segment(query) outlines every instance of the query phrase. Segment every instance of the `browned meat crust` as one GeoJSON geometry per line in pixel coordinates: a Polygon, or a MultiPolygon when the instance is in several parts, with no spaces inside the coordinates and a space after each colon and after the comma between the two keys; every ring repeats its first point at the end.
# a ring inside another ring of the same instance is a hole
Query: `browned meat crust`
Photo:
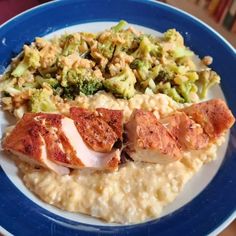
{"type": "MultiPolygon", "coordinates": [[[[176,160],[180,158],[180,149],[177,144],[176,140],[173,137],[163,125],[159,123],[157,119],[152,112],[140,110],[135,110],[132,115],[129,121],[125,126],[128,138],[127,147],[127,151],[131,157],[131,158],[135,159],[135,152],[141,149],[148,150],[156,152],[156,160],[153,160],[153,162],[159,163],[159,153],[161,156],[162,162],[163,164],[163,155],[166,159],[166,163],[176,160]]],[[[143,162],[148,157],[143,156],[143,162]]],[[[152,155],[150,152],[150,156],[152,155]]]]}
{"type": "Polygon", "coordinates": [[[173,114],[168,116],[161,120],[160,121],[175,138],[179,145],[183,149],[189,149],[194,150],[201,149],[207,146],[209,141],[208,136],[209,135],[205,134],[201,126],[188,117],[184,112],[177,112],[173,114]]]}
{"type": "Polygon", "coordinates": [[[234,116],[233,115],[227,106],[227,105],[223,100],[219,99],[213,99],[206,102],[195,104],[182,110],[184,112],[190,117],[197,123],[200,124],[203,129],[210,139],[212,141],[216,140],[217,138],[225,132],[234,124],[235,120],[234,116]]]}
{"type": "MultiPolygon", "coordinates": [[[[80,134],[87,145],[94,150],[100,152],[107,152],[111,151],[115,143],[118,139],[118,137],[116,133],[113,129],[106,121],[111,115],[107,112],[103,111],[99,114],[103,114],[107,118],[105,119],[102,115],[98,116],[94,113],[82,108],[72,107],[70,110],[70,116],[75,122],[75,124],[80,134]]],[[[113,122],[116,128],[118,129],[116,123],[121,122],[122,122],[122,118],[121,116],[121,121],[119,121],[113,122]]],[[[112,118],[116,121],[116,117],[112,118]]],[[[111,118],[110,122],[112,122],[111,118]]]]}

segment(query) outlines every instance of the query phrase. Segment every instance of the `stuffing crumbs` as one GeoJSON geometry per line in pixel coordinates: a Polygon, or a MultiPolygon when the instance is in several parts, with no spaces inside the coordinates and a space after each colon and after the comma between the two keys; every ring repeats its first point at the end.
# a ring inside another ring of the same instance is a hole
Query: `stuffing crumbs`
{"type": "MultiPolygon", "coordinates": [[[[173,201],[181,191],[187,182],[204,164],[216,159],[217,147],[225,141],[223,136],[217,142],[200,151],[184,152],[182,160],[165,165],[131,162],[122,165],[117,172],[103,172],[83,170],[73,170],[70,175],[64,176],[60,176],[50,171],[43,169],[36,169],[23,162],[19,166],[22,176],[24,182],[29,189],[46,202],[64,210],[73,212],[84,213],[104,220],[109,222],[126,223],[135,223],[158,217],[165,206],[173,201]]],[[[160,117],[175,110],[183,107],[164,94],[152,95],[136,95],[129,100],[116,99],[107,94],[99,93],[91,97],[78,97],[76,100],[77,105],[88,108],[104,107],[114,109],[123,109],[126,120],[135,108],[142,108],[148,110],[155,110],[155,114],[160,117]]]]}

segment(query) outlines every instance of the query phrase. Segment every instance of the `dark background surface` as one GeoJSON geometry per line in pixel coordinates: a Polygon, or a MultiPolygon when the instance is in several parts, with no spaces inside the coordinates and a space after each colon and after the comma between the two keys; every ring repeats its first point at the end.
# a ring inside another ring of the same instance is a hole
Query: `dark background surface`
{"type": "Polygon", "coordinates": [[[0,24],[4,23],[6,21],[16,15],[28,9],[40,4],[47,2],[47,0],[0,0],[0,24]]]}

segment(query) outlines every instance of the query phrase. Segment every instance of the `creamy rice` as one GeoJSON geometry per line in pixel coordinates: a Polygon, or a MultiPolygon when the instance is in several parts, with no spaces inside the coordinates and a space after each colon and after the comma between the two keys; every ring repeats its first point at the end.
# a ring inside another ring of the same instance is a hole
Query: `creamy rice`
{"type": "MultiPolygon", "coordinates": [[[[215,159],[217,151],[217,146],[221,145],[224,141],[224,136],[214,144],[212,144],[203,150],[183,153],[183,158],[179,161],[164,165],[144,163],[130,162],[121,166],[117,172],[99,172],[84,170],[73,170],[69,176],[59,176],[54,173],[44,169],[36,169],[23,162],[19,164],[20,171],[24,182],[29,189],[46,202],[64,210],[83,213],[103,219],[109,222],[128,223],[135,223],[160,216],[163,208],[175,199],[189,179],[202,167],[202,165],[215,159]]],[[[90,97],[78,97],[73,104],[83,107],[93,109],[99,107],[124,110],[125,120],[127,120],[134,108],[141,108],[154,111],[157,117],[160,117],[184,106],[175,102],[167,96],[162,94],[152,95],[137,95],[129,100],[116,99],[109,95],[103,93],[99,93],[90,97]]],[[[69,104],[61,106],[61,112],[68,112],[69,104]]]]}

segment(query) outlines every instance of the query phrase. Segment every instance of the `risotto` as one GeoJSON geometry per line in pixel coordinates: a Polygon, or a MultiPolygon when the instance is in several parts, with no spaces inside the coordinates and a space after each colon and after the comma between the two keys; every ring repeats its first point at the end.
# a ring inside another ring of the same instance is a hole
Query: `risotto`
{"type": "MultiPolygon", "coordinates": [[[[165,165],[134,162],[128,162],[120,166],[119,170],[115,172],[103,172],[87,170],[73,170],[70,175],[60,176],[46,169],[37,169],[23,162],[19,163],[19,167],[23,181],[29,189],[44,201],[61,209],[69,211],[87,214],[104,220],[109,222],[126,223],[136,223],[150,219],[159,217],[164,207],[176,198],[190,178],[206,163],[216,159],[217,147],[224,142],[224,137],[220,137],[214,144],[210,144],[207,148],[198,151],[184,152],[181,160],[165,165]]],[[[101,107],[124,110],[124,119],[127,120],[135,108],[141,108],[152,111],[159,118],[175,110],[187,105],[177,103],[169,97],[163,94],[151,95],[136,95],[129,100],[117,99],[111,95],[103,93],[98,93],[93,96],[83,96],[77,97],[73,103],[59,104],[62,113],[66,113],[71,105],[78,105],[78,106],[92,109],[101,107]]]]}

